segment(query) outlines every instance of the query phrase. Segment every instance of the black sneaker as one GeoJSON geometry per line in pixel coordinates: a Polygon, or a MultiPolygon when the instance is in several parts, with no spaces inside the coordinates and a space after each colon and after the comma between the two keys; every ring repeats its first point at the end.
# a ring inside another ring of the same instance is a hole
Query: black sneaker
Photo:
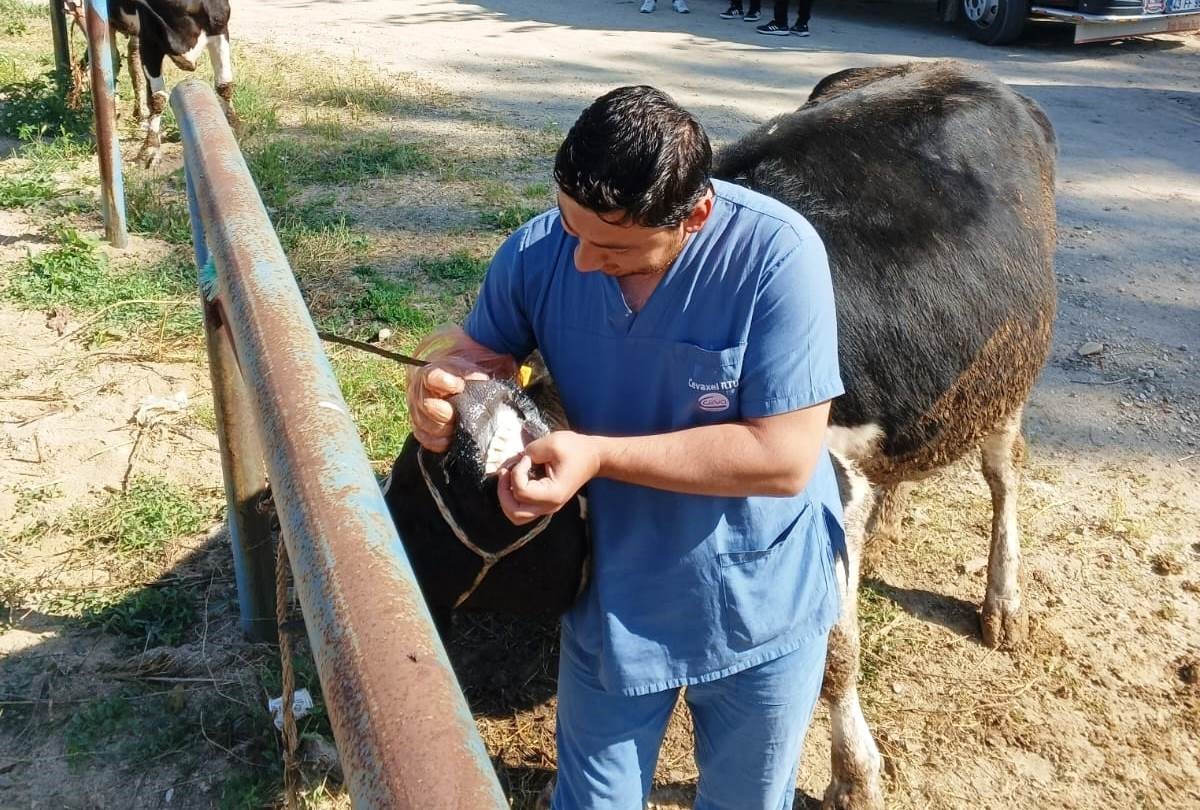
{"type": "Polygon", "coordinates": [[[731,4],[729,8],[720,14],[720,18],[728,20],[742,18],[743,15],[741,7],[731,4]]]}
{"type": "Polygon", "coordinates": [[[787,27],[778,25],[773,19],[771,22],[756,27],[757,32],[764,35],[775,36],[788,36],[791,32],[787,27]]]}
{"type": "Polygon", "coordinates": [[[746,13],[742,18],[744,22],[754,22],[758,21],[761,17],[760,12],[756,11],[746,13]]]}
{"type": "Polygon", "coordinates": [[[790,33],[797,36],[804,37],[810,36],[809,27],[807,23],[800,23],[798,22],[790,28],[790,33]]]}

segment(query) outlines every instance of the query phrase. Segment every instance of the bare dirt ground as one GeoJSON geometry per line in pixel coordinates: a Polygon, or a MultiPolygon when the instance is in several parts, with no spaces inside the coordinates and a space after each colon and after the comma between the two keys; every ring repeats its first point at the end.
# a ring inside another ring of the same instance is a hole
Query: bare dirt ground
{"type": "MultiPolygon", "coordinates": [[[[1028,647],[1010,655],[982,648],[975,619],[990,520],[987,490],[970,459],[919,487],[905,523],[906,539],[889,550],[864,592],[864,706],[885,756],[889,805],[909,807],[1200,807],[1200,451],[1200,146],[1200,39],[1186,35],[1077,47],[1057,30],[1038,31],[1021,45],[988,50],[934,21],[928,4],[850,3],[816,11],[811,40],[761,38],[745,23],[718,20],[723,1],[692,0],[692,14],[639,14],[631,2],[308,2],[263,0],[234,6],[234,38],[367,59],[384,70],[407,71],[526,127],[568,126],[584,103],[620,83],[656,83],[696,112],[719,143],[799,104],[820,77],[846,67],[950,56],[985,64],[1045,107],[1058,133],[1061,151],[1058,182],[1060,307],[1052,355],[1027,411],[1028,458],[1022,492],[1026,594],[1034,622],[1028,647]],[[1103,349],[1084,358],[1078,349],[1094,341],[1103,349]]],[[[206,371],[193,363],[106,363],[104,357],[59,338],[39,314],[1,310],[0,371],[4,375],[0,516],[23,523],[122,484],[137,428],[128,422],[143,398],[187,391],[201,403],[207,390],[206,371]],[[28,494],[52,486],[69,496],[45,503],[28,494]]],[[[536,787],[554,769],[551,630],[528,627],[522,640],[503,622],[460,622],[452,651],[492,752],[511,785],[536,787]]],[[[120,773],[67,769],[58,748],[34,744],[26,761],[0,767],[0,805],[16,807],[216,807],[220,770],[180,774],[144,770],[131,794],[120,773]]],[[[118,666],[100,643],[32,624],[0,633],[0,655],[30,664],[29,702],[57,693],[64,712],[89,689],[89,672],[118,666]],[[46,672],[74,685],[54,693],[46,672]]],[[[134,461],[197,489],[219,485],[215,444],[186,419],[152,436],[134,461]]],[[[672,727],[660,761],[658,807],[686,807],[695,777],[684,714],[672,727]]],[[[828,779],[828,727],[820,712],[808,739],[797,805],[819,798],[828,779]]],[[[228,592],[214,593],[210,655],[239,656],[228,592]]],[[[22,256],[36,228],[18,215],[0,211],[0,263],[22,256]]],[[[59,549],[48,545],[21,565],[60,565],[59,549]]],[[[438,189],[426,190],[421,222],[436,220],[438,189]]]]}

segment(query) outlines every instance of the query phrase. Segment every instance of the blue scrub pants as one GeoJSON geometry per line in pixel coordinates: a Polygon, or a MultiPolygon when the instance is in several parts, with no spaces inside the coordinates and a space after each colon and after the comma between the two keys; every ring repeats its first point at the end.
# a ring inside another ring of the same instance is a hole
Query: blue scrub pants
{"type": "MultiPolygon", "coordinates": [[[[827,647],[827,634],[823,633],[808,644],[782,657],[714,681],[688,686],[684,694],[694,721],[696,759],[700,774],[694,810],[790,810],[803,742],[821,686],[827,647]]],[[[560,656],[557,719],[558,772],[551,810],[641,810],[647,801],[662,739],[680,689],[673,689],[632,697],[603,691],[593,674],[584,670],[568,655],[560,656]]]]}

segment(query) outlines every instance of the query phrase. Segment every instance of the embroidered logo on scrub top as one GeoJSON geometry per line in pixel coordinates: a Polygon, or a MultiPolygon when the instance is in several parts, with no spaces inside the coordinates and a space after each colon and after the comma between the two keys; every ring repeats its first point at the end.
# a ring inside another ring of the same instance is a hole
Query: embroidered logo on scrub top
{"type": "Polygon", "coordinates": [[[710,412],[717,412],[725,410],[730,407],[730,400],[723,394],[714,392],[705,394],[699,397],[698,404],[702,410],[710,412]]]}

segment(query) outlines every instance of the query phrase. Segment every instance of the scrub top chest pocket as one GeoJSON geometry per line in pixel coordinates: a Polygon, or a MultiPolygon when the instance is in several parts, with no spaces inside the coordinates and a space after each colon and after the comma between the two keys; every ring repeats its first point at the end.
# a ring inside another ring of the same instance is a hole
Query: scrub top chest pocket
{"type": "Polygon", "coordinates": [[[674,348],[674,364],[673,383],[679,389],[676,395],[681,409],[676,415],[678,427],[734,421],[740,418],[739,385],[745,348],[742,344],[723,349],[708,349],[689,343],[675,343],[674,348]]]}

